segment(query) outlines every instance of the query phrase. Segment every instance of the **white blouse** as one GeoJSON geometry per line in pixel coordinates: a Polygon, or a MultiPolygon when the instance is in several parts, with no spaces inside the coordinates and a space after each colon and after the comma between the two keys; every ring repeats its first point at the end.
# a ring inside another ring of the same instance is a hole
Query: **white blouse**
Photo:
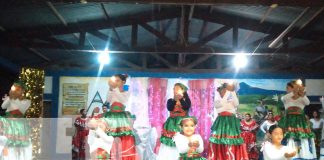
{"type": "Polygon", "coordinates": [[[90,153],[91,153],[100,148],[104,149],[108,153],[110,154],[110,150],[111,150],[114,139],[112,136],[108,136],[103,130],[98,127],[96,130],[91,130],[89,131],[88,140],[89,147],[90,153]]]}
{"type": "MultiPolygon", "coordinates": [[[[176,147],[179,153],[186,153],[188,152],[190,148],[188,144],[189,144],[189,138],[183,135],[178,132],[174,137],[173,139],[176,145],[176,147]]],[[[204,149],[204,146],[202,138],[199,134],[194,134],[193,136],[192,134],[191,140],[198,140],[199,144],[199,146],[196,151],[199,153],[202,153],[204,149]]]]}
{"type": "Polygon", "coordinates": [[[278,123],[276,121],[272,123],[271,123],[267,120],[265,121],[264,121],[260,127],[260,130],[265,133],[267,132],[272,125],[276,125],[278,123]]]}
{"type": "Polygon", "coordinates": [[[322,128],[324,124],[324,120],[322,119],[321,119],[318,121],[313,118],[311,119],[310,120],[311,124],[312,122],[312,127],[313,129],[317,129],[322,128]]]}
{"type": "Polygon", "coordinates": [[[239,105],[239,101],[237,97],[236,92],[228,91],[226,91],[225,95],[223,97],[219,96],[215,98],[215,102],[214,102],[217,113],[220,113],[225,111],[229,112],[234,113],[236,112],[235,108],[239,105]]]}
{"type": "Polygon", "coordinates": [[[20,100],[18,99],[11,99],[8,97],[6,97],[3,102],[1,106],[2,109],[7,109],[6,112],[14,111],[15,110],[19,110],[22,114],[26,114],[25,113],[30,106],[31,105],[31,101],[27,99],[20,100]]]}
{"type": "Polygon", "coordinates": [[[307,105],[311,104],[310,103],[310,102],[306,95],[303,97],[299,97],[298,99],[294,99],[292,98],[294,94],[293,93],[293,92],[287,94],[282,97],[281,98],[282,102],[283,102],[286,109],[290,107],[298,107],[302,109],[307,105]]]}
{"type": "Polygon", "coordinates": [[[287,158],[283,155],[285,155],[285,153],[290,153],[294,151],[295,150],[288,148],[290,147],[284,146],[283,146],[279,149],[275,147],[272,143],[268,142],[265,142],[263,148],[261,149],[263,153],[264,159],[265,160],[288,160],[291,158],[287,158]]]}
{"type": "Polygon", "coordinates": [[[108,90],[107,97],[107,102],[109,102],[111,106],[114,102],[118,102],[121,103],[125,106],[127,105],[129,97],[130,96],[128,91],[120,92],[119,88],[116,88],[112,90],[108,90]]]}

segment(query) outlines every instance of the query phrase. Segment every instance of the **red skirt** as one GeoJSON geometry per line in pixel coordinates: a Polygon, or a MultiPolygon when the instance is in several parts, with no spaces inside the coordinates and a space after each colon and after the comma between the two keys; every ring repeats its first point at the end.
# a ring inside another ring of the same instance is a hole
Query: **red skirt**
{"type": "Polygon", "coordinates": [[[237,145],[231,145],[217,144],[211,143],[209,144],[208,155],[208,160],[247,160],[249,159],[247,154],[245,144],[237,145]]]}
{"type": "Polygon", "coordinates": [[[246,148],[248,152],[249,159],[258,159],[258,152],[256,144],[256,134],[253,132],[247,131],[243,131],[241,134],[241,135],[244,140],[244,142],[246,146],[246,148]]]}
{"type": "Polygon", "coordinates": [[[122,136],[120,137],[115,137],[115,138],[110,154],[111,152],[111,160],[138,160],[138,156],[136,152],[135,139],[133,136],[122,136]]]}

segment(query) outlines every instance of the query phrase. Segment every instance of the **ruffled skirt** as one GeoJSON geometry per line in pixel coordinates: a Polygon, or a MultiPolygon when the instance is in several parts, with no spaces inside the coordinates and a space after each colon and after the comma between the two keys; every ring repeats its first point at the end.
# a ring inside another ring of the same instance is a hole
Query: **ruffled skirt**
{"type": "Polygon", "coordinates": [[[248,156],[247,154],[246,147],[241,136],[240,123],[239,119],[236,118],[234,114],[226,112],[223,112],[219,114],[219,115],[212,126],[211,130],[212,130],[210,139],[209,140],[208,160],[238,160],[236,159],[244,160],[248,160],[248,156]]]}

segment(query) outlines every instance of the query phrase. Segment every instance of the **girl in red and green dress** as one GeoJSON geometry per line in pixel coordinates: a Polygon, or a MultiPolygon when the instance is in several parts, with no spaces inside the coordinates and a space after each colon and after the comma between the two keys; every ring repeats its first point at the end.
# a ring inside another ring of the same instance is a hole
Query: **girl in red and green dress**
{"type": "Polygon", "coordinates": [[[32,101],[25,99],[24,94],[27,88],[25,84],[20,81],[16,81],[12,86],[8,96],[3,97],[2,109],[6,109],[6,115],[3,117],[0,116],[0,121],[2,128],[0,128],[2,132],[3,136],[7,137],[5,149],[3,149],[3,153],[0,157],[1,160],[32,160],[32,148],[30,134],[30,128],[29,124],[25,118],[25,113],[30,106],[32,101]]]}
{"type": "Polygon", "coordinates": [[[180,83],[176,83],[174,86],[174,98],[170,98],[167,102],[167,108],[170,113],[170,116],[166,121],[163,126],[163,129],[162,134],[160,140],[161,144],[157,158],[159,160],[178,160],[179,156],[179,153],[173,140],[173,136],[174,137],[176,133],[181,131],[180,125],[179,125],[181,121],[183,118],[188,116],[188,112],[190,107],[191,107],[191,102],[187,92],[187,87],[184,85],[180,83]]]}
{"type": "Polygon", "coordinates": [[[135,139],[133,129],[133,117],[129,111],[125,111],[126,106],[129,98],[129,92],[124,90],[124,86],[126,82],[128,76],[123,74],[117,74],[110,78],[108,83],[110,88],[109,89],[107,97],[107,101],[110,105],[110,110],[104,114],[104,119],[107,124],[106,132],[108,136],[112,136],[115,138],[115,142],[112,147],[111,152],[111,159],[122,160],[135,160],[137,156],[136,152],[135,139]]]}
{"type": "Polygon", "coordinates": [[[215,100],[215,107],[218,114],[217,118],[213,124],[211,130],[211,136],[209,139],[210,145],[209,143],[208,158],[210,160],[248,160],[248,156],[246,150],[243,139],[240,134],[241,134],[240,125],[240,120],[235,116],[236,112],[236,108],[239,104],[239,102],[233,86],[226,83],[225,82],[222,86],[217,89],[219,96],[215,100]]]}
{"type": "Polygon", "coordinates": [[[182,120],[180,124],[182,131],[182,132],[176,134],[174,138],[175,143],[178,150],[180,154],[180,159],[178,160],[207,160],[201,156],[201,154],[204,150],[204,146],[202,138],[199,134],[195,134],[195,131],[197,123],[197,119],[194,117],[187,117],[183,119],[182,120]]]}
{"type": "Polygon", "coordinates": [[[106,135],[108,134],[104,131],[106,131],[108,126],[105,120],[99,116],[98,117],[94,117],[90,118],[87,124],[89,128],[88,142],[89,146],[89,150],[91,159],[102,160],[107,160],[111,159],[110,154],[114,139],[114,137],[106,135]]]}
{"type": "Polygon", "coordinates": [[[288,93],[281,98],[281,99],[284,104],[286,112],[286,116],[281,118],[278,124],[285,132],[284,137],[287,141],[287,145],[291,148],[297,149],[297,154],[292,159],[317,159],[314,138],[315,136],[307,122],[305,115],[303,110],[305,106],[310,104],[310,102],[306,95],[305,88],[302,84],[301,79],[296,81],[292,81],[288,83],[286,88],[288,93]]]}

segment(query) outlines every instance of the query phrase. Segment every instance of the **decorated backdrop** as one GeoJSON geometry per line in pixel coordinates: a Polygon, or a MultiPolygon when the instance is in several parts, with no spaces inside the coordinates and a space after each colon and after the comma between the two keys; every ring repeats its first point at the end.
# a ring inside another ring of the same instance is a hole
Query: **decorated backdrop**
{"type": "MultiPolygon", "coordinates": [[[[160,136],[162,127],[169,114],[166,108],[166,103],[168,99],[173,97],[173,93],[172,89],[174,84],[180,82],[189,87],[188,91],[192,104],[189,114],[198,118],[198,124],[196,132],[202,136],[205,144],[205,148],[207,148],[211,125],[217,117],[217,113],[214,107],[214,100],[219,95],[216,91],[217,87],[226,82],[234,83],[239,97],[240,104],[238,108],[238,117],[247,112],[251,113],[254,118],[259,121],[267,112],[272,111],[275,115],[280,113],[280,109],[283,105],[279,99],[285,93],[286,83],[292,80],[290,79],[199,79],[165,78],[131,77],[127,80],[126,84],[131,96],[126,109],[136,115],[136,120],[134,126],[141,138],[143,143],[150,143],[150,149],[153,149],[157,143],[160,136]]],[[[75,117],[81,108],[86,108],[89,116],[95,107],[101,107],[107,98],[108,84],[107,85],[108,77],[60,77],[59,103],[59,117],[75,117]]],[[[308,95],[313,102],[318,101],[319,96],[324,94],[324,80],[306,80],[307,90],[308,95]],[[316,88],[313,84],[316,83],[316,88]]],[[[145,152],[145,147],[141,149],[145,152]]],[[[141,145],[146,147],[149,145],[141,145]]]]}

